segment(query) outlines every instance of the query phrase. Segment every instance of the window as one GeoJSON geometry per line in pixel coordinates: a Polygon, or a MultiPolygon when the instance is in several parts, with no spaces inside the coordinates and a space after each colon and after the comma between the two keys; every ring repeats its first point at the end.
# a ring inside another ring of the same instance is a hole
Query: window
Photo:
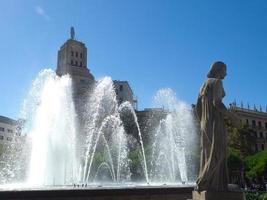
{"type": "Polygon", "coordinates": [[[120,91],[123,91],[123,85],[120,85],[119,88],[120,91]]]}
{"type": "Polygon", "coordinates": [[[259,145],[255,144],[255,152],[258,152],[258,146],[259,145]]]}
{"type": "Polygon", "coordinates": [[[4,132],[4,128],[2,127],[0,127],[0,131],[4,132]]]}
{"type": "Polygon", "coordinates": [[[80,58],[84,57],[83,56],[82,52],[81,54],[80,52],[80,58]]]}
{"type": "Polygon", "coordinates": [[[78,66],[78,62],[76,61],[75,60],[75,65],[78,66]]]}
{"type": "Polygon", "coordinates": [[[261,145],[262,150],[264,150],[264,144],[261,145]]]}
{"type": "Polygon", "coordinates": [[[71,65],[73,65],[73,60],[71,60],[71,65]]]}
{"type": "Polygon", "coordinates": [[[263,132],[260,132],[260,137],[263,138],[263,132]]]}
{"type": "Polygon", "coordinates": [[[246,124],[249,125],[249,121],[250,120],[246,119],[246,124]]]}
{"type": "Polygon", "coordinates": [[[71,52],[71,56],[74,56],[74,52],[72,50],[71,52]]]}
{"type": "Polygon", "coordinates": [[[267,121],[265,124],[265,129],[267,129],[267,121]]]}
{"type": "Polygon", "coordinates": [[[76,57],[78,57],[78,52],[76,52],[76,57]]]}
{"type": "Polygon", "coordinates": [[[252,120],[252,127],[255,128],[256,126],[256,121],[254,120],[252,120]]]}
{"type": "Polygon", "coordinates": [[[258,123],[258,127],[261,129],[262,128],[262,124],[260,120],[258,123]]]}
{"type": "Polygon", "coordinates": [[[80,62],[80,67],[82,67],[82,62],[80,62]]]}
{"type": "Polygon", "coordinates": [[[258,133],[254,132],[254,135],[257,139],[257,134],[258,133]]]}
{"type": "Polygon", "coordinates": [[[12,138],[11,137],[7,137],[7,141],[12,141],[12,138]]]}
{"type": "Polygon", "coordinates": [[[2,135],[0,135],[0,140],[3,140],[4,138],[4,136],[2,135]]]}
{"type": "Polygon", "coordinates": [[[13,130],[9,129],[8,128],[8,133],[13,133],[13,130]]]}

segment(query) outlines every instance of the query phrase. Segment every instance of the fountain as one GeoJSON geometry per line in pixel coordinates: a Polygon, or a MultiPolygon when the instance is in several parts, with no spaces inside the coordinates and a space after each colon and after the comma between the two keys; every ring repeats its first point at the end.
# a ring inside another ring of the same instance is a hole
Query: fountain
{"type": "MultiPolygon", "coordinates": [[[[193,182],[195,177],[188,173],[190,165],[194,165],[192,157],[195,150],[192,145],[196,139],[192,114],[189,107],[184,103],[176,99],[175,95],[171,89],[160,89],[154,97],[156,106],[165,106],[166,117],[160,120],[158,124],[151,132],[150,141],[145,145],[150,147],[150,152],[145,152],[141,129],[135,111],[129,102],[124,102],[119,107],[111,78],[105,77],[98,81],[84,108],[86,115],[82,133],[77,133],[77,115],[72,97],[72,82],[69,76],[58,77],[52,70],[43,70],[33,83],[30,92],[23,105],[22,116],[27,122],[23,130],[31,144],[30,151],[25,155],[29,161],[29,166],[20,171],[28,176],[25,180],[15,180],[19,182],[25,182],[28,187],[62,186],[82,183],[91,184],[102,184],[115,183],[123,185],[125,183],[138,184],[131,181],[131,161],[129,157],[130,146],[135,142],[126,132],[121,119],[120,113],[125,112],[133,116],[133,122],[137,128],[138,141],[134,144],[140,149],[140,165],[143,171],[143,182],[157,185],[168,184],[177,184],[193,182]],[[76,137],[82,137],[82,140],[77,140],[76,137]]],[[[16,168],[10,167],[9,173],[16,168]]]]}
{"type": "MultiPolygon", "coordinates": [[[[19,188],[23,191],[28,188],[57,188],[85,186],[92,188],[100,187],[107,188],[135,188],[166,187],[170,189],[175,187],[193,186],[196,174],[194,154],[197,150],[193,148],[196,138],[193,116],[188,105],[178,100],[171,89],[160,89],[154,97],[156,107],[165,107],[162,110],[164,117],[157,121],[156,125],[146,133],[139,125],[140,121],[136,112],[129,102],[118,104],[111,77],[104,77],[97,82],[83,106],[84,113],[83,118],[83,123],[78,126],[80,113],[76,113],[75,102],[72,97],[72,78],[67,75],[59,77],[51,69],[42,70],[33,82],[30,92],[23,104],[21,115],[26,122],[23,129],[25,141],[21,143],[19,151],[9,151],[9,159],[4,161],[5,170],[1,170],[2,183],[1,188],[10,189],[19,188]],[[125,127],[124,114],[130,119],[132,128],[136,133],[136,137],[128,133],[125,127]],[[130,154],[134,151],[138,151],[138,158],[133,158],[130,154]],[[149,139],[143,140],[145,133],[149,139]],[[133,179],[134,174],[139,180],[133,179]]],[[[19,145],[17,143],[10,146],[11,149],[19,145]]]]}
{"type": "Polygon", "coordinates": [[[152,146],[152,153],[150,163],[151,168],[150,172],[152,180],[155,180],[159,182],[176,183],[178,181],[184,183],[188,183],[189,180],[193,182],[195,178],[193,174],[197,170],[193,168],[197,164],[192,157],[197,150],[196,147],[191,145],[197,140],[195,132],[196,133],[193,116],[191,112],[191,108],[183,102],[178,100],[174,92],[169,87],[164,89],[160,89],[156,94],[154,98],[154,102],[157,107],[164,105],[165,109],[168,110],[165,118],[160,121],[158,126],[155,130],[151,140],[152,146]],[[187,174],[189,170],[192,174],[187,174]]]}
{"type": "Polygon", "coordinates": [[[95,177],[99,176],[99,172],[102,166],[106,167],[110,173],[111,180],[116,182],[127,181],[130,177],[129,165],[127,155],[128,155],[127,142],[126,136],[118,110],[118,106],[112,80],[106,76],[98,82],[93,92],[88,101],[88,105],[86,105],[86,119],[84,131],[86,134],[86,146],[83,179],[82,181],[88,183],[93,170],[96,171],[95,177]],[[102,158],[98,165],[95,159],[96,150],[102,158]]]}

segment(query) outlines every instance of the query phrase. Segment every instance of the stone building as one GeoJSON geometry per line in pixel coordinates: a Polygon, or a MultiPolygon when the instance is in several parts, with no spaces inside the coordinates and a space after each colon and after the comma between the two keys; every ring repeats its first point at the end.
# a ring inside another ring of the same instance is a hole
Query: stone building
{"type": "Polygon", "coordinates": [[[90,71],[87,67],[87,49],[84,43],[75,39],[75,34],[73,26],[71,29],[71,38],[66,41],[60,48],[58,52],[57,68],[56,73],[60,76],[68,74],[72,77],[73,85],[74,89],[74,93],[76,96],[83,95],[95,82],[94,76],[90,73],[90,71]]]}
{"type": "Polygon", "coordinates": [[[169,111],[162,108],[145,108],[145,109],[140,111],[136,111],[137,117],[141,132],[144,133],[143,136],[144,143],[149,143],[147,142],[151,139],[150,137],[155,134],[155,131],[159,124],[161,120],[166,118],[166,117],[169,113],[169,111]]]}
{"type": "MultiPolygon", "coordinates": [[[[87,49],[84,43],[80,41],[76,40],[74,28],[72,26],[70,33],[70,38],[63,44],[58,52],[57,70],[56,71],[57,75],[62,76],[68,74],[72,77],[73,87],[73,97],[75,104],[75,108],[78,115],[80,121],[79,126],[82,127],[83,125],[83,118],[85,110],[82,105],[85,105],[88,98],[96,82],[94,76],[90,72],[87,66],[88,57],[87,54],[87,49]]],[[[146,133],[145,140],[146,140],[150,132],[152,132],[159,122],[162,119],[167,116],[167,111],[160,109],[146,109],[138,112],[137,100],[134,94],[132,89],[127,81],[113,80],[114,89],[117,97],[118,105],[126,101],[130,102],[135,110],[138,120],[137,118],[142,133],[146,133]]],[[[123,119],[124,125],[127,133],[132,135],[137,136],[138,132],[133,116],[123,113],[121,115],[123,119]]]]}
{"type": "Polygon", "coordinates": [[[57,67],[56,72],[58,76],[70,75],[72,79],[73,95],[74,102],[76,111],[78,113],[79,123],[80,130],[83,125],[83,117],[86,113],[84,107],[83,107],[86,103],[91,90],[92,90],[95,83],[95,79],[88,68],[87,65],[88,58],[86,45],[80,41],[76,40],[75,36],[75,32],[73,27],[71,27],[70,38],[61,46],[59,52],[58,50],[57,67]]]}
{"type": "Polygon", "coordinates": [[[237,106],[236,103],[231,103],[229,109],[233,112],[237,114],[242,124],[247,125],[247,126],[251,131],[250,135],[254,137],[254,139],[251,148],[255,153],[259,151],[261,151],[267,149],[267,112],[263,112],[262,109],[258,110],[254,107],[254,109],[246,108],[242,106],[237,106]]]}
{"type": "Polygon", "coordinates": [[[12,142],[15,138],[16,136],[20,136],[21,135],[22,121],[20,120],[15,120],[4,116],[0,116],[0,144],[8,144],[12,142]]]}
{"type": "Polygon", "coordinates": [[[132,106],[136,109],[137,109],[137,101],[129,84],[128,81],[126,81],[114,80],[113,82],[115,91],[116,93],[118,103],[120,104],[126,101],[130,102],[132,106]]]}

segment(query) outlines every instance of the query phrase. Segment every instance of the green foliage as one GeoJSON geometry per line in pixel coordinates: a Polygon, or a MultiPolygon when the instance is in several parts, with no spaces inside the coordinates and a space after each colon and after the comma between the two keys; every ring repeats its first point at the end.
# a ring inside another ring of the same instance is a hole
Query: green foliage
{"type": "Polygon", "coordinates": [[[136,167],[141,164],[140,161],[140,157],[139,159],[140,155],[140,151],[142,151],[138,148],[134,149],[136,150],[130,151],[129,156],[129,157],[132,162],[132,166],[136,167]]]}
{"type": "Polygon", "coordinates": [[[251,130],[246,126],[239,128],[234,127],[230,122],[231,121],[226,121],[226,123],[228,134],[228,146],[230,149],[230,151],[233,151],[238,152],[242,159],[252,154],[253,153],[251,149],[252,143],[254,139],[252,135],[251,137],[251,130]]]}
{"type": "Polygon", "coordinates": [[[246,198],[246,200],[267,200],[267,193],[265,192],[245,192],[246,198]]]}
{"type": "Polygon", "coordinates": [[[263,175],[266,170],[267,164],[267,150],[263,151],[262,151],[254,155],[250,156],[249,155],[246,159],[245,157],[245,173],[246,177],[250,179],[254,179],[263,175]]]}
{"type": "Polygon", "coordinates": [[[264,194],[260,194],[259,199],[262,200],[267,200],[267,193],[262,193],[264,194]]]}
{"type": "Polygon", "coordinates": [[[240,170],[242,168],[243,164],[243,160],[241,156],[239,151],[235,149],[231,148],[229,148],[229,152],[228,161],[227,160],[228,164],[228,168],[231,170],[240,170]]]}
{"type": "Polygon", "coordinates": [[[95,152],[95,153],[93,162],[97,163],[95,164],[98,165],[105,161],[104,153],[102,152],[95,152]]]}

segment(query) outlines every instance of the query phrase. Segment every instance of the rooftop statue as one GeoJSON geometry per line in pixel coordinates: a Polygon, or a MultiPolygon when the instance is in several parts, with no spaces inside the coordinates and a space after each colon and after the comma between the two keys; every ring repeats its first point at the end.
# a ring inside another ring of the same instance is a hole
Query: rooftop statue
{"type": "Polygon", "coordinates": [[[226,75],[226,65],[222,62],[216,62],[212,65],[208,75],[208,79],[206,80],[201,88],[197,101],[196,110],[197,116],[200,122],[201,140],[201,148],[200,169],[197,181],[197,191],[227,191],[228,181],[227,158],[227,132],[224,120],[225,117],[231,120],[235,126],[239,126],[239,120],[233,113],[229,112],[223,103],[222,100],[225,95],[222,81],[226,75]]]}
{"type": "Polygon", "coordinates": [[[71,39],[75,39],[75,32],[74,27],[71,27],[70,33],[71,37],[71,39]]]}

